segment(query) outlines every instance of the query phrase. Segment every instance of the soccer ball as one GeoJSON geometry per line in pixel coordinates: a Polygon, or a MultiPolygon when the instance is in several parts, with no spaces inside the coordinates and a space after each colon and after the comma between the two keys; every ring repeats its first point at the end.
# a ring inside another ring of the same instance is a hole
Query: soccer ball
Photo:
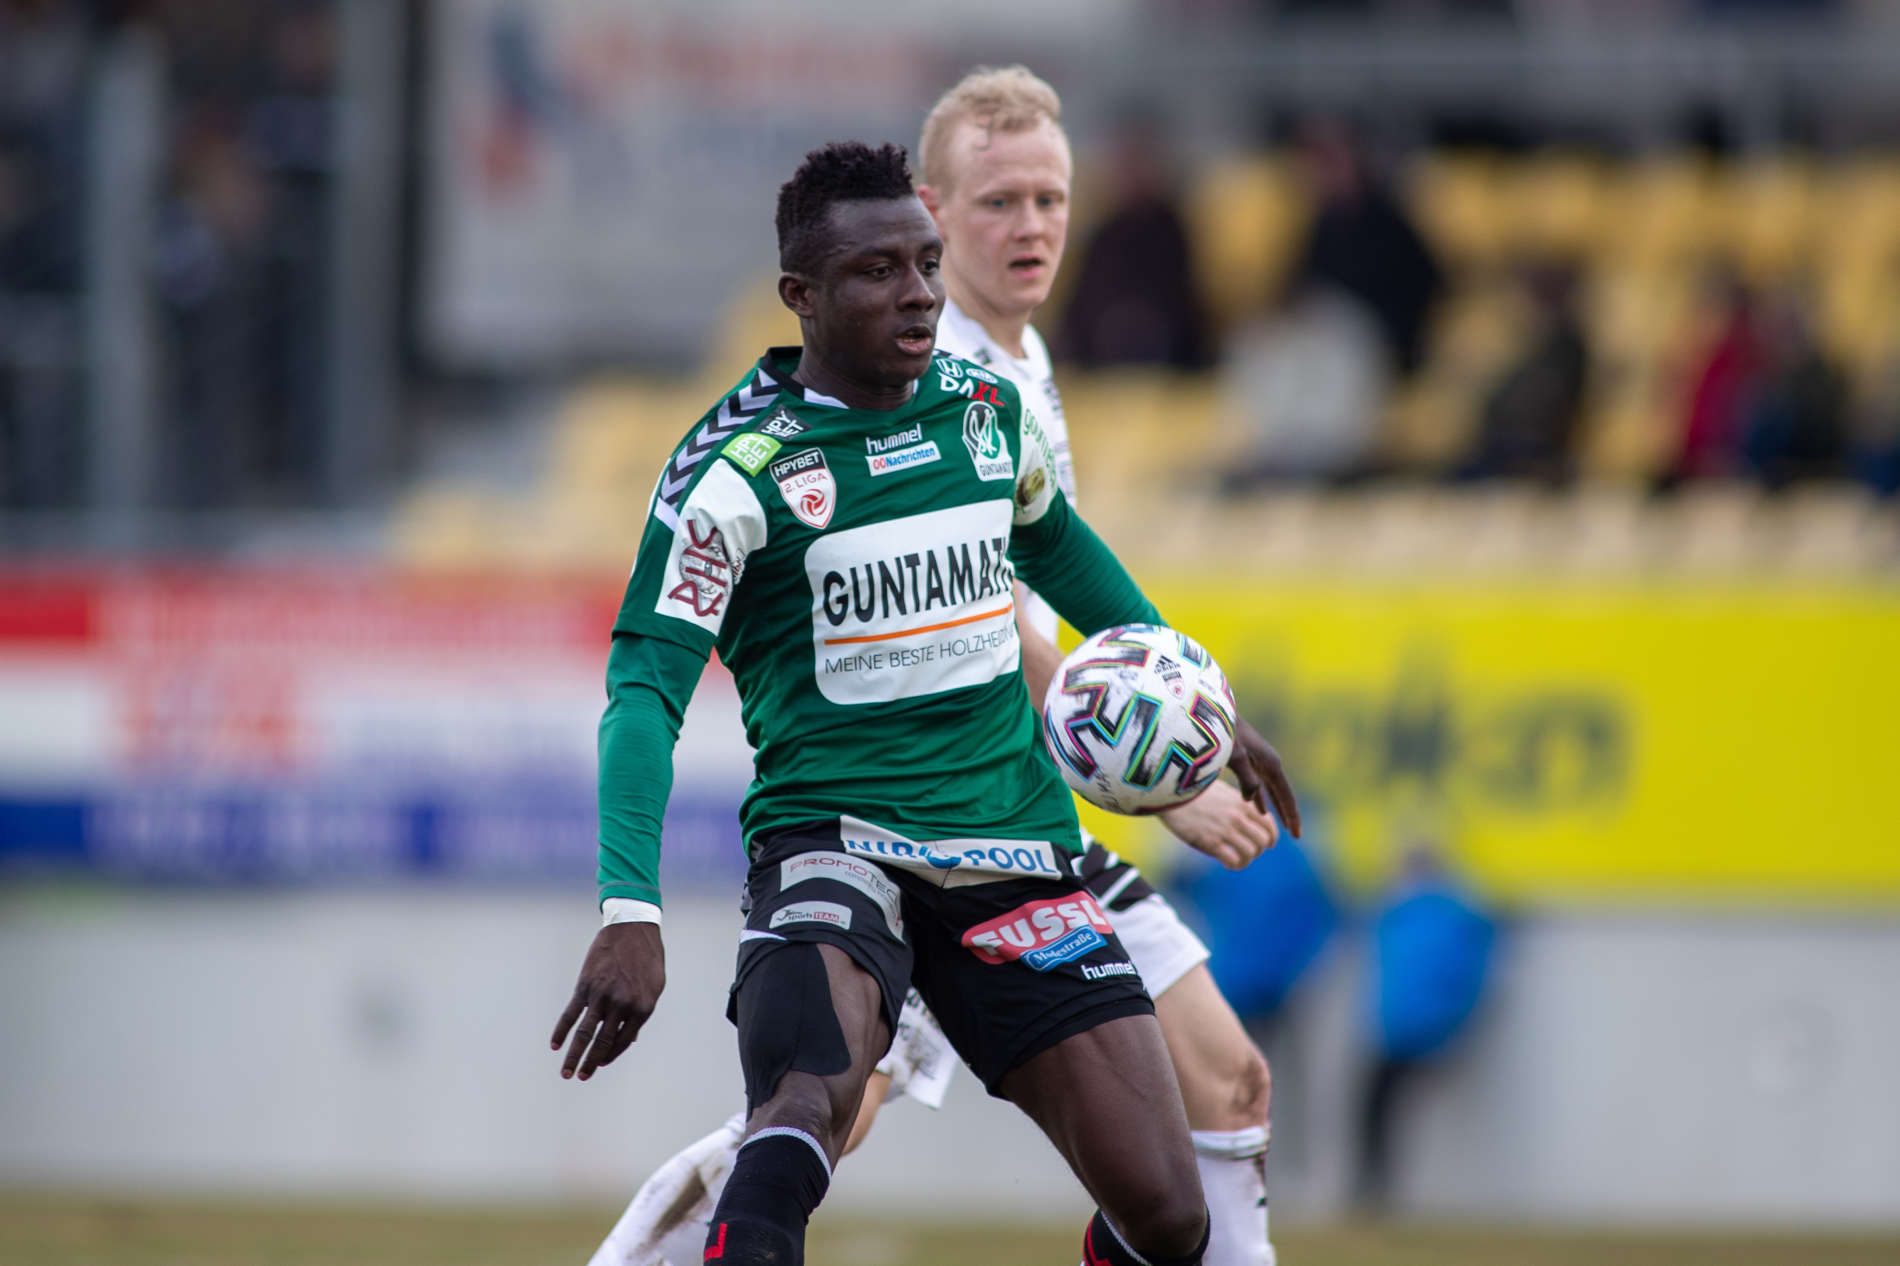
{"type": "Polygon", "coordinates": [[[1222,670],[1201,646],[1175,630],[1155,625],[1128,625],[1109,628],[1087,639],[1064,659],[1050,683],[1042,708],[1044,741],[1067,784],[1092,804],[1119,814],[1158,813],[1194,798],[1216,779],[1232,754],[1237,708],[1222,670]]]}

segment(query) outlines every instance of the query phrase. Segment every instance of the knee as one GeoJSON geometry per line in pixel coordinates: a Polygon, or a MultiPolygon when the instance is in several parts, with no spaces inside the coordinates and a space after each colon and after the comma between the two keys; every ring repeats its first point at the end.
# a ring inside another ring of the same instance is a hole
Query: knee
{"type": "Polygon", "coordinates": [[[798,1130],[817,1140],[834,1163],[841,1154],[852,1123],[851,1115],[840,1111],[828,1089],[818,1078],[794,1073],[785,1076],[771,1097],[755,1109],[746,1122],[748,1136],[766,1128],[789,1128],[798,1130]]]}
{"type": "Polygon", "coordinates": [[[1152,1199],[1133,1211],[1118,1225],[1129,1246],[1145,1257],[1172,1258],[1186,1257],[1198,1247],[1207,1228],[1208,1211],[1198,1180],[1168,1184],[1168,1189],[1156,1193],[1152,1199]]]}
{"type": "Polygon", "coordinates": [[[1190,1121],[1194,1130],[1223,1132],[1251,1129],[1267,1125],[1270,1115],[1272,1083],[1270,1070],[1266,1060],[1250,1042],[1231,1050],[1222,1061],[1205,1066],[1199,1092],[1189,1097],[1190,1121]]]}
{"type": "Polygon", "coordinates": [[[1267,1124],[1270,1116],[1272,1092],[1272,1078],[1269,1064],[1258,1049],[1249,1044],[1246,1057],[1237,1067],[1231,1080],[1229,1104],[1235,1123],[1234,1129],[1267,1124]]]}

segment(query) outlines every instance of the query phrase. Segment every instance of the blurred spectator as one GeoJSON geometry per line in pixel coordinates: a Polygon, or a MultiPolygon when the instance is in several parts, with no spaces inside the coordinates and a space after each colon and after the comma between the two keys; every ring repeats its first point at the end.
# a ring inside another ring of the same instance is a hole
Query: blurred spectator
{"type": "Polygon", "coordinates": [[[161,209],[155,251],[156,278],[167,352],[170,431],[176,441],[165,448],[171,465],[162,478],[166,503],[201,510],[235,501],[251,458],[250,430],[258,414],[259,310],[264,294],[262,255],[268,193],[230,135],[213,123],[197,126],[180,145],[169,195],[161,209]]]}
{"type": "Polygon", "coordinates": [[[1314,120],[1303,126],[1300,138],[1301,164],[1316,203],[1308,236],[1295,257],[1287,294],[1297,296],[1310,286],[1336,287],[1362,300],[1375,316],[1398,373],[1409,376],[1421,362],[1428,317],[1445,281],[1440,268],[1404,210],[1372,172],[1357,135],[1338,120],[1314,120]]]}
{"type": "Polygon", "coordinates": [[[1738,468],[1742,410],[1766,356],[1760,337],[1753,294],[1732,269],[1723,267],[1712,274],[1708,284],[1718,313],[1714,334],[1695,361],[1677,455],[1660,482],[1665,489],[1685,480],[1734,474],[1738,468]]]}
{"type": "Polygon", "coordinates": [[[1769,489],[1779,489],[1799,480],[1840,476],[1845,470],[1847,451],[1844,379],[1839,369],[1829,360],[1815,338],[1801,298],[1791,290],[1775,298],[1764,320],[1765,356],[1760,377],[1750,393],[1743,415],[1742,453],[1745,471],[1769,489]]]}
{"type": "Polygon", "coordinates": [[[241,117],[245,152],[269,190],[269,211],[263,240],[266,283],[260,312],[262,412],[257,420],[256,477],[273,496],[305,502],[319,494],[324,400],[324,358],[328,351],[327,304],[331,262],[332,168],[336,38],[333,6],[300,0],[287,6],[267,29],[268,71],[241,117]]]}
{"type": "Polygon", "coordinates": [[[1801,293],[1792,286],[1763,303],[1730,272],[1715,276],[1720,314],[1716,331],[1694,372],[1678,457],[1660,483],[1666,489],[1691,478],[1749,477],[1774,490],[1803,479],[1837,476],[1846,473],[1849,455],[1847,392],[1844,376],[1816,341],[1801,293]]]}
{"type": "Polygon", "coordinates": [[[1483,404],[1474,450],[1457,474],[1466,479],[1506,478],[1539,480],[1556,486],[1574,474],[1576,441],[1590,365],[1590,354],[1577,304],[1578,277],[1572,265],[1546,261],[1526,268],[1524,279],[1534,315],[1534,326],[1524,353],[1494,385],[1483,404]]]}
{"type": "MultiPolygon", "coordinates": [[[[1339,924],[1339,911],[1307,845],[1283,833],[1277,845],[1239,872],[1229,871],[1198,855],[1188,857],[1177,877],[1183,894],[1204,919],[1210,953],[1209,969],[1225,997],[1252,1031],[1262,1032],[1272,1027],[1293,987],[1306,973],[1339,924]]],[[[1307,813],[1306,840],[1316,839],[1316,815],[1307,813]]]]}
{"type": "Polygon", "coordinates": [[[80,177],[84,132],[84,97],[88,26],[81,6],[55,0],[27,3],[0,4],[0,508],[44,508],[73,505],[81,489],[78,425],[81,402],[82,325],[77,290],[80,278],[80,177]]]}
{"type": "MultiPolygon", "coordinates": [[[[1888,348],[1874,372],[1870,386],[1856,415],[1853,458],[1856,475],[1878,496],[1889,497],[1900,491],[1900,339],[1888,348]]],[[[1900,335],[1900,321],[1893,327],[1900,335]]]]}
{"type": "Polygon", "coordinates": [[[70,290],[77,282],[77,257],[69,207],[63,215],[61,203],[69,194],[41,148],[22,135],[0,133],[0,291],[35,292],[70,290]]]}
{"type": "Polygon", "coordinates": [[[192,509],[276,502],[307,503],[318,494],[323,433],[333,138],[334,6],[326,0],[278,0],[263,6],[219,0],[166,20],[175,107],[182,124],[174,129],[168,187],[159,211],[154,262],[165,384],[165,425],[178,442],[168,447],[169,468],[160,474],[166,503],[192,509]]]}
{"type": "Polygon", "coordinates": [[[1124,121],[1111,144],[1108,167],[1112,210],[1087,241],[1054,348],[1055,358],[1085,367],[1140,364],[1196,369],[1210,363],[1205,308],[1195,282],[1188,234],[1166,171],[1162,140],[1154,122],[1144,119],[1124,121]]]}
{"type": "Polygon", "coordinates": [[[1376,321],[1362,302],[1335,286],[1304,286],[1272,316],[1246,324],[1231,338],[1222,373],[1223,414],[1248,435],[1245,458],[1222,476],[1223,490],[1236,493],[1256,484],[1284,480],[1349,480],[1370,470],[1385,396],[1392,376],[1390,357],[1376,321]]]}
{"type": "Polygon", "coordinates": [[[1384,1208],[1389,1194],[1391,1134],[1399,1097],[1418,1071],[1442,1057],[1478,1007],[1490,973],[1497,928],[1471,895],[1455,882],[1432,847],[1416,846],[1408,851],[1398,880],[1374,926],[1366,1018],[1376,1056],[1361,1100],[1358,1200],[1369,1212],[1384,1208]]]}

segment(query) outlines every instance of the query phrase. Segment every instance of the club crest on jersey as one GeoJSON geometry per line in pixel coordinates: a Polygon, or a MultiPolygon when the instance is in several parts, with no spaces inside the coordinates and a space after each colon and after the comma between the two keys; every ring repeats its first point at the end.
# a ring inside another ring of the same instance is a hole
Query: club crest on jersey
{"type": "Polygon", "coordinates": [[[963,424],[963,438],[979,479],[985,480],[1014,479],[1014,464],[998,422],[996,409],[987,402],[975,401],[966,408],[963,424]]]}
{"type": "Polygon", "coordinates": [[[781,405],[767,420],[758,427],[758,432],[779,440],[787,440],[792,439],[809,429],[807,425],[800,421],[781,405]]]}
{"type": "Polygon", "coordinates": [[[787,505],[799,520],[816,529],[822,529],[829,524],[837,498],[837,487],[821,449],[810,448],[770,463],[770,473],[787,505]]]}

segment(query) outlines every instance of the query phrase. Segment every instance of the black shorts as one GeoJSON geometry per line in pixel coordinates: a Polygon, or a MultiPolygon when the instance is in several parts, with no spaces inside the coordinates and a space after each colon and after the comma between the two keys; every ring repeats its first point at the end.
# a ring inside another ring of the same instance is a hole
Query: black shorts
{"type": "Polygon", "coordinates": [[[1077,871],[1083,886],[1109,910],[1120,913],[1157,892],[1132,863],[1121,858],[1085,833],[1086,851],[1078,860],[1077,871]]]}
{"type": "Polygon", "coordinates": [[[747,914],[727,1015],[736,1016],[736,997],[754,966],[785,941],[832,943],[878,981],[886,1023],[894,1034],[907,989],[914,984],[956,1049],[993,1096],[1008,1072],[1066,1038],[1122,1016],[1153,1013],[1153,1005],[1101,906],[1076,877],[1003,879],[945,887],[942,872],[914,871],[845,852],[835,819],[760,835],[747,876],[747,914]]]}

